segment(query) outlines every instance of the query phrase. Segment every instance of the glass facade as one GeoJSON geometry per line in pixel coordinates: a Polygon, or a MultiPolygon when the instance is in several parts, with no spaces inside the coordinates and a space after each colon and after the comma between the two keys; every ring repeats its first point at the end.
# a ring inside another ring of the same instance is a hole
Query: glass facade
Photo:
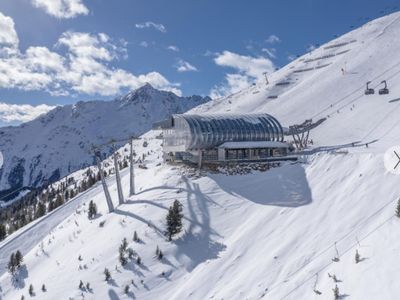
{"type": "MultiPolygon", "coordinates": [[[[281,142],[284,138],[282,126],[275,118],[267,114],[241,114],[202,115],[184,114],[182,115],[172,115],[172,128],[164,128],[164,146],[171,147],[178,146],[185,150],[212,149],[217,147],[223,143],[228,142],[257,141],[276,141],[281,142]]],[[[245,155],[244,153],[239,156],[245,155]]]]}

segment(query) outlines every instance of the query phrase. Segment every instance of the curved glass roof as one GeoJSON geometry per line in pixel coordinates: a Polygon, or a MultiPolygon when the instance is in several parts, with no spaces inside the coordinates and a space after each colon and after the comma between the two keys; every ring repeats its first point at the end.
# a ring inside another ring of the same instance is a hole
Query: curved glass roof
{"type": "Polygon", "coordinates": [[[268,114],[217,114],[213,115],[209,114],[205,115],[185,114],[172,116],[176,123],[178,118],[187,124],[186,128],[190,131],[187,143],[189,149],[212,148],[220,145],[225,142],[252,141],[283,141],[284,136],[282,126],[275,118],[268,114]]]}

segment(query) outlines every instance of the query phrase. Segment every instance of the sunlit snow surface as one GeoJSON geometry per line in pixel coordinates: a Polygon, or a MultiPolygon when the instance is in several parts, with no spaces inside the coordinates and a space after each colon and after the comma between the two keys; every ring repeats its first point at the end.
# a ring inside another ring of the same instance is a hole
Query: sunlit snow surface
{"type": "MultiPolygon", "coordinates": [[[[388,103],[400,95],[400,14],[394,14],[374,21],[328,44],[332,45],[357,40],[343,46],[324,49],[325,45],[273,74],[268,88],[261,83],[227,99],[220,99],[196,109],[195,112],[266,112],[275,116],[286,126],[311,118],[330,117],[311,136],[316,147],[380,139],[367,147],[352,148],[334,153],[320,152],[266,172],[232,176],[210,173],[194,176],[185,168],[161,164],[161,141],[155,138],[158,132],[149,132],[145,137],[150,144],[144,149],[139,142],[135,146],[139,154],[150,153],[146,160],[148,169],[136,169],[138,193],[130,198],[112,214],[108,214],[101,188],[96,187],[44,218],[12,235],[0,244],[0,263],[3,267],[11,251],[21,249],[25,255],[26,268],[18,283],[12,283],[8,274],[3,274],[0,280],[2,299],[19,299],[23,293],[26,298],[29,284],[34,284],[37,299],[81,299],[82,292],[86,299],[252,299],[332,299],[335,284],[328,274],[337,276],[340,294],[351,299],[397,299],[400,291],[400,269],[398,265],[400,242],[398,236],[400,221],[394,214],[399,192],[399,177],[386,171],[382,157],[387,148],[400,142],[399,103],[388,103]],[[170,244],[163,235],[166,210],[176,198],[183,203],[185,232],[170,244]],[[130,245],[141,256],[143,265],[129,264],[125,269],[118,264],[118,247],[125,236],[130,245]],[[351,51],[327,59],[331,65],[316,70],[290,74],[294,70],[316,67],[316,60],[307,64],[300,60],[322,57],[324,53],[340,52],[347,49],[351,51]],[[388,80],[390,95],[363,96],[363,90],[366,80],[373,80],[373,86],[377,86],[383,78],[388,80]],[[98,204],[101,216],[91,222],[86,217],[87,204],[91,199],[98,204]],[[78,285],[80,280],[90,283],[91,291],[81,291],[78,285]],[[166,258],[160,262],[154,257],[157,244],[166,258]],[[289,79],[297,82],[284,88],[273,84],[289,79]],[[114,280],[105,283],[103,272],[107,266],[114,280]],[[135,243],[131,240],[136,229],[143,243],[135,243]],[[361,254],[361,262],[355,263],[355,249],[361,254]],[[278,99],[266,99],[272,93],[280,93],[278,99]],[[123,288],[130,283],[130,293],[126,295],[123,288]],[[48,291],[44,293],[39,289],[44,282],[48,291]],[[337,262],[331,261],[338,253],[341,259],[337,262]],[[318,296],[313,289],[323,293],[318,296]],[[104,228],[98,227],[105,220],[104,228]],[[342,75],[343,66],[347,71],[342,75]]],[[[129,190],[129,170],[122,171],[122,180],[126,197],[129,190]]],[[[116,185],[111,176],[108,180],[113,200],[117,202],[116,185]]]]}

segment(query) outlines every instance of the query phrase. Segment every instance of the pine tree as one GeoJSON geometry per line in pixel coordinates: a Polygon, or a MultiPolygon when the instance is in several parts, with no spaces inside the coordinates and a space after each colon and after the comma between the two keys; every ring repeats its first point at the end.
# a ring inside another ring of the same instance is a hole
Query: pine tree
{"type": "Polygon", "coordinates": [[[32,284],[30,284],[29,289],[29,294],[30,296],[34,296],[34,288],[32,284]]]}
{"type": "Polygon", "coordinates": [[[0,241],[4,240],[7,234],[6,230],[6,226],[4,224],[0,223],[0,241]]]}
{"type": "Polygon", "coordinates": [[[336,285],[334,289],[333,288],[334,299],[337,300],[339,299],[339,289],[337,285],[336,285]]]}
{"type": "Polygon", "coordinates": [[[35,218],[39,218],[45,215],[46,213],[46,205],[42,202],[38,202],[35,213],[35,218]]]}
{"type": "Polygon", "coordinates": [[[358,249],[356,249],[355,258],[355,262],[357,265],[360,261],[360,255],[358,251],[358,249]]]}
{"type": "Polygon", "coordinates": [[[97,214],[97,207],[95,203],[94,203],[92,199],[89,204],[88,214],[88,218],[91,219],[93,219],[97,214]]]}
{"type": "Polygon", "coordinates": [[[130,290],[129,285],[126,285],[124,289],[125,294],[128,294],[129,292],[129,288],[130,290]]]}
{"type": "Polygon", "coordinates": [[[129,259],[133,259],[133,258],[135,254],[134,250],[132,248],[128,248],[127,253],[128,251],[128,257],[129,259]]]}
{"type": "Polygon", "coordinates": [[[128,262],[128,261],[125,255],[126,253],[128,244],[126,239],[125,237],[122,241],[122,243],[119,248],[119,260],[122,266],[126,265],[128,262]]]}
{"type": "Polygon", "coordinates": [[[100,181],[101,180],[101,176],[99,171],[98,170],[96,177],[96,181],[100,181]]]}
{"type": "Polygon", "coordinates": [[[124,250],[123,252],[121,248],[119,250],[119,261],[123,267],[125,265],[128,263],[127,257],[126,259],[125,255],[124,250]]]}
{"type": "Polygon", "coordinates": [[[47,290],[45,284],[43,284],[41,290],[42,288],[42,292],[46,292],[47,290]]]}
{"type": "Polygon", "coordinates": [[[16,271],[16,262],[15,255],[13,252],[10,256],[10,259],[7,266],[8,271],[12,274],[10,275],[14,275],[16,271]]]}
{"type": "Polygon", "coordinates": [[[111,275],[110,271],[106,268],[105,267],[104,273],[105,277],[105,281],[109,281],[111,279],[111,275]]]}
{"type": "Polygon", "coordinates": [[[141,257],[139,256],[137,256],[136,262],[139,266],[141,263],[141,257]]]}
{"type": "MultiPolygon", "coordinates": [[[[139,239],[136,231],[134,231],[133,240],[135,242],[139,242],[139,239]]],[[[0,235],[0,239],[1,241],[1,237],[0,235]]]]}
{"type": "Polygon", "coordinates": [[[161,260],[162,260],[163,256],[163,252],[160,250],[158,255],[158,259],[161,260]]]}
{"type": "Polygon", "coordinates": [[[339,282],[339,281],[336,276],[335,273],[332,277],[332,278],[335,283],[339,282]]]}
{"type": "Polygon", "coordinates": [[[400,200],[399,198],[397,205],[396,212],[396,216],[400,218],[400,200]]]}
{"type": "Polygon", "coordinates": [[[50,212],[54,210],[56,207],[54,201],[49,201],[48,207],[48,211],[50,212]]]}
{"type": "Polygon", "coordinates": [[[64,204],[64,200],[61,194],[57,194],[56,199],[54,205],[55,207],[59,207],[63,205],[64,204]]]}
{"type": "Polygon", "coordinates": [[[69,190],[67,189],[64,194],[65,201],[66,199],[67,201],[70,197],[69,190]]]}
{"type": "Polygon", "coordinates": [[[177,233],[181,232],[182,228],[182,220],[183,216],[182,211],[182,204],[177,200],[175,200],[173,204],[169,209],[166,219],[167,225],[166,235],[167,235],[170,242],[172,240],[172,236],[177,234],[177,233]]]}
{"type": "Polygon", "coordinates": [[[18,249],[15,254],[15,263],[17,268],[21,267],[21,265],[23,261],[23,256],[22,254],[18,249]]]}
{"type": "Polygon", "coordinates": [[[83,280],[80,280],[79,287],[79,289],[83,289],[84,285],[82,281],[83,280]]]}
{"type": "Polygon", "coordinates": [[[82,181],[80,187],[80,191],[84,191],[87,190],[87,183],[85,179],[83,180],[82,181]]]}
{"type": "Polygon", "coordinates": [[[121,246],[121,248],[124,252],[127,251],[128,243],[127,244],[127,239],[125,238],[123,238],[122,242],[120,248],[121,246]]]}

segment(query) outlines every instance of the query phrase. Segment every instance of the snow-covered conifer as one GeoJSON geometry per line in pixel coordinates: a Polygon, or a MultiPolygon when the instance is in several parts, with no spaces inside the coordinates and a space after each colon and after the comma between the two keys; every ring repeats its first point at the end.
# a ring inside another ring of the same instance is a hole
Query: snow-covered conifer
{"type": "Polygon", "coordinates": [[[355,257],[355,263],[357,264],[361,261],[360,258],[361,260],[360,255],[358,251],[359,250],[356,250],[355,257]]]}
{"type": "Polygon", "coordinates": [[[182,204],[177,200],[175,200],[172,206],[169,208],[168,213],[166,219],[167,227],[166,234],[168,238],[170,242],[172,240],[172,236],[178,233],[182,230],[182,221],[183,217],[182,210],[182,204]]]}
{"type": "Polygon", "coordinates": [[[30,296],[34,296],[34,288],[32,284],[30,284],[29,289],[29,294],[30,296]]]}
{"type": "Polygon", "coordinates": [[[336,285],[334,289],[333,288],[334,300],[338,300],[339,298],[339,289],[337,285],[336,285]]]}
{"type": "Polygon", "coordinates": [[[111,274],[108,268],[105,268],[104,273],[105,277],[105,281],[109,281],[111,278],[111,274]]]}

